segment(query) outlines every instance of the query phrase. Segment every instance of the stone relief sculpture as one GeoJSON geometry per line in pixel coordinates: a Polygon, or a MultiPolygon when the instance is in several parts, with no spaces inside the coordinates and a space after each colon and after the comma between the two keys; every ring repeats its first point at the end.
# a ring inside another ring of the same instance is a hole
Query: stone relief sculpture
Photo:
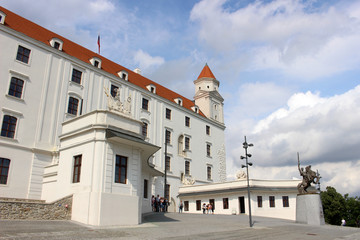
{"type": "Polygon", "coordinates": [[[314,171],[311,169],[311,165],[306,166],[304,171],[304,168],[300,168],[300,164],[299,155],[298,153],[298,169],[300,174],[303,178],[301,183],[299,183],[297,187],[300,194],[308,194],[307,188],[311,186],[311,183],[319,184],[320,178],[321,178],[319,173],[314,171]],[[316,182],[315,180],[316,178],[316,182]]]}
{"type": "Polygon", "coordinates": [[[247,176],[245,172],[240,170],[239,171],[238,170],[236,174],[237,180],[242,180],[247,178],[247,176]]]}
{"type": "Polygon", "coordinates": [[[109,89],[106,89],[104,86],[105,93],[107,97],[108,101],[108,108],[110,111],[114,111],[122,113],[129,115],[131,115],[131,96],[129,96],[125,102],[121,102],[120,97],[120,90],[115,88],[116,94],[114,97],[109,93],[109,89]]]}
{"type": "Polygon", "coordinates": [[[183,173],[181,177],[181,182],[185,185],[194,185],[195,183],[195,179],[191,177],[187,176],[186,177],[183,173]]]}

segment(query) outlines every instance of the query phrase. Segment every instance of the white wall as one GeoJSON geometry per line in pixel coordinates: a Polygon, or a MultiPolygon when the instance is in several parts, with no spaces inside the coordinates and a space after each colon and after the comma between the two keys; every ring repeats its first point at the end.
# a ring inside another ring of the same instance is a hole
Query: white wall
{"type": "MultiPolygon", "coordinates": [[[[112,83],[120,87],[120,97],[122,102],[130,95],[132,99],[131,105],[132,117],[139,121],[147,121],[149,125],[147,141],[163,148],[154,155],[153,162],[158,169],[164,169],[164,153],[165,129],[172,129],[171,143],[168,147],[168,153],[171,157],[171,170],[168,174],[167,182],[171,185],[170,193],[173,200],[178,204],[179,200],[177,196],[179,187],[183,185],[180,180],[181,173],[185,171],[185,160],[189,160],[191,176],[196,180],[196,184],[220,181],[219,170],[219,155],[224,143],[224,126],[176,104],[131,83],[103,71],[72,57],[45,44],[18,33],[1,24],[0,29],[0,46],[7,46],[2,51],[0,57],[0,85],[6,87],[0,88],[0,120],[8,110],[19,115],[15,139],[0,138],[0,157],[8,157],[11,161],[8,184],[0,188],[5,197],[41,198],[50,201],[74,193],[88,194],[92,189],[103,189],[106,193],[129,194],[140,197],[140,202],[144,207],[144,211],[149,211],[148,200],[142,198],[142,186],[144,177],[139,174],[141,153],[136,149],[131,149],[128,153],[121,147],[115,151],[128,154],[134,160],[129,169],[129,186],[118,186],[113,183],[112,158],[116,152],[110,153],[109,147],[103,142],[91,143],[76,136],[68,140],[68,149],[61,149],[59,165],[48,168],[44,168],[57,162],[57,157],[59,153],[60,137],[63,133],[62,123],[76,117],[66,113],[69,95],[75,95],[83,100],[82,115],[92,111],[107,108],[107,100],[104,90],[104,86],[110,89],[112,83]],[[25,82],[23,96],[20,100],[7,95],[12,74],[18,74],[25,82]],[[83,154],[83,163],[80,184],[72,184],[71,180],[73,155],[83,154]],[[186,158],[178,155],[178,137],[184,134],[190,138],[190,150],[186,158]],[[18,44],[31,49],[29,65],[15,60],[18,44]],[[81,85],[71,82],[71,76],[73,67],[83,72],[81,85]],[[143,111],[141,108],[143,96],[149,99],[149,111],[143,111]],[[212,166],[212,180],[208,181],[206,169],[208,165],[212,166]],[[165,118],[165,108],[172,109],[171,121],[165,118]],[[206,143],[211,143],[211,157],[206,157],[206,143]],[[185,116],[190,117],[190,127],[185,127],[185,116]],[[206,124],[211,127],[211,136],[206,135],[206,124]],[[102,175],[93,170],[97,168],[106,169],[102,175]],[[44,173],[48,175],[42,180],[46,183],[41,184],[41,177],[44,173]],[[95,165],[89,164],[91,158],[95,165]],[[106,163],[101,161],[106,158],[106,163]],[[99,182],[99,177],[104,180],[99,182]],[[81,146],[76,144],[83,142],[81,146]]],[[[157,176],[156,180],[149,178],[149,195],[163,195],[163,178],[157,176]]],[[[96,135],[92,133],[83,137],[89,140],[96,135]]]]}

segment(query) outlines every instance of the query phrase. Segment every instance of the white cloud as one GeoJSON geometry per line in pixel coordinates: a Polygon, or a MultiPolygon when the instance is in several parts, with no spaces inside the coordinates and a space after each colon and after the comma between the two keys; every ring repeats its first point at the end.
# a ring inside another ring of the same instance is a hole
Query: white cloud
{"type": "Polygon", "coordinates": [[[235,51],[239,56],[250,51],[247,68],[253,70],[278,69],[291,76],[307,79],[313,79],[352,69],[359,69],[360,58],[351,53],[360,51],[360,14],[360,4],[341,4],[325,8],[316,8],[312,6],[312,1],[287,0],[263,1],[255,1],[242,8],[234,9],[228,9],[225,1],[203,0],[193,7],[190,18],[193,22],[199,23],[199,39],[212,49],[222,54],[231,54],[235,51]],[[344,7],[349,5],[352,7],[344,7]]]}
{"type": "Polygon", "coordinates": [[[164,64],[165,60],[161,57],[157,56],[153,57],[149,55],[149,54],[140,49],[141,50],[136,51],[134,55],[134,59],[135,63],[139,64],[140,69],[145,72],[152,72],[154,69],[155,68],[163,64],[164,64]]]}
{"type": "Polygon", "coordinates": [[[330,185],[336,187],[343,193],[360,193],[360,187],[356,185],[360,178],[357,173],[360,169],[360,123],[360,85],[343,94],[325,98],[318,93],[305,92],[293,94],[289,99],[286,107],[280,108],[255,124],[250,124],[246,127],[253,127],[252,132],[239,129],[239,125],[247,121],[244,119],[237,122],[233,118],[228,125],[227,142],[231,146],[227,154],[228,174],[233,176],[243,163],[239,158],[244,152],[242,145],[243,137],[237,133],[245,133],[249,142],[253,143],[254,147],[250,148],[249,152],[253,155],[251,160],[254,164],[251,177],[258,178],[291,178],[298,175],[297,170],[297,152],[299,152],[302,165],[311,164],[322,173],[324,186],[330,185]]]}
{"type": "Polygon", "coordinates": [[[116,8],[115,7],[110,1],[106,0],[96,0],[92,2],[89,3],[90,7],[94,12],[101,13],[105,12],[112,11],[116,8]]]}

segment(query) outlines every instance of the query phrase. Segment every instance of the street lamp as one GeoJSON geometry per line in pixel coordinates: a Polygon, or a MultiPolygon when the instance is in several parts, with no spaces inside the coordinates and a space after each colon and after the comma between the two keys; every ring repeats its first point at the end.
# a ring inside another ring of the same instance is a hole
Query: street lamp
{"type": "Polygon", "coordinates": [[[247,173],[247,183],[248,197],[249,215],[249,223],[250,227],[252,227],[252,223],[251,208],[250,194],[249,179],[249,172],[248,167],[253,165],[252,164],[251,162],[248,162],[248,157],[249,159],[252,155],[247,153],[247,151],[248,147],[252,147],[255,146],[251,143],[247,143],[246,139],[246,135],[245,138],[244,136],[245,140],[243,144],[243,148],[245,149],[245,156],[240,156],[240,159],[245,159],[246,161],[246,165],[242,165],[241,167],[243,168],[246,167],[247,173]]]}

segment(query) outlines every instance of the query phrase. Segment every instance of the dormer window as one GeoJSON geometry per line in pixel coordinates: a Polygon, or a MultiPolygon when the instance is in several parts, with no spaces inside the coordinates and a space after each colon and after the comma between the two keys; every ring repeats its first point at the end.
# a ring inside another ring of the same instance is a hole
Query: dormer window
{"type": "Polygon", "coordinates": [[[61,45],[57,42],[55,42],[54,47],[54,48],[59,50],[60,46],[61,45]]]}
{"type": "Polygon", "coordinates": [[[101,59],[96,57],[94,57],[90,59],[90,63],[94,66],[100,69],[101,69],[101,59]]]}
{"type": "Polygon", "coordinates": [[[182,106],[183,104],[182,99],[181,98],[177,98],[173,100],[179,105],[182,106]]]}
{"type": "Polygon", "coordinates": [[[119,70],[118,75],[119,77],[126,81],[128,81],[128,72],[127,72],[124,70],[120,71],[119,70]]]}
{"type": "Polygon", "coordinates": [[[52,38],[50,41],[50,45],[54,48],[58,50],[62,51],[63,45],[63,41],[57,38],[52,38]]]}
{"type": "Polygon", "coordinates": [[[151,84],[147,86],[147,88],[150,92],[155,93],[156,93],[156,86],[152,84],[151,84]]]}
{"type": "Polygon", "coordinates": [[[4,12],[0,11],[0,24],[3,24],[4,26],[6,14],[4,12]]]}
{"type": "Polygon", "coordinates": [[[195,113],[199,113],[199,107],[195,105],[195,106],[190,107],[192,108],[192,109],[195,113]]]}

